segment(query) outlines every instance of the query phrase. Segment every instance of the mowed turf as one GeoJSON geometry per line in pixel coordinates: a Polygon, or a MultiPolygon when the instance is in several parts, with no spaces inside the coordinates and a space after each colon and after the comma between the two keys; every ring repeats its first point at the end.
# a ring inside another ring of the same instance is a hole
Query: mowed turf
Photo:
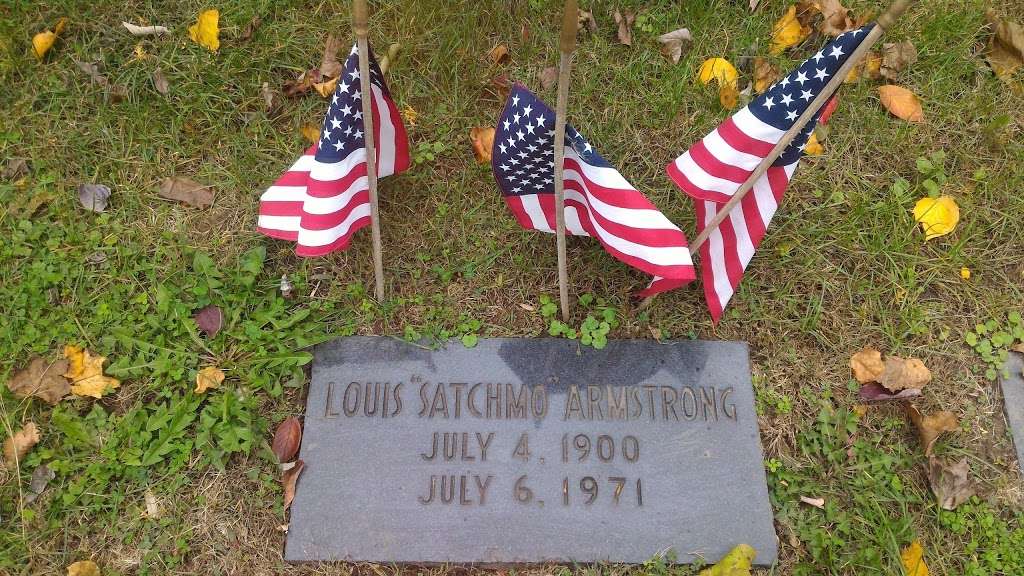
{"type": "MultiPolygon", "coordinates": [[[[299,128],[319,121],[327,104],[317,95],[285,100],[267,112],[260,86],[276,89],[318,63],[327,32],[349,37],[348,2],[249,1],[39,2],[17,0],[0,5],[0,159],[27,158],[31,170],[23,181],[0,180],[0,374],[15,372],[37,353],[54,359],[68,342],[102,353],[123,386],[102,400],[67,399],[58,408],[0,393],[3,435],[33,419],[44,437],[20,469],[0,475],[0,573],[61,573],[73,561],[93,558],[107,574],[308,574],[393,572],[388,566],[287,566],[280,560],[286,522],[276,466],[265,445],[278,421],[303,410],[309,344],[353,332],[412,338],[545,335],[549,325],[540,312],[540,296],[557,294],[554,237],[520,230],[502,203],[488,167],[474,162],[469,128],[494,124],[503,103],[491,80],[502,74],[525,83],[553,105],[555,90],[541,91],[536,73],[557,63],[558,2],[417,0],[373,3],[371,41],[380,55],[394,41],[403,47],[387,78],[398,107],[416,111],[409,132],[416,165],[381,185],[387,299],[373,303],[369,233],[359,233],[348,251],[313,260],[296,259],[290,245],[255,233],[257,197],[306,146],[299,128]],[[178,174],[214,186],[216,203],[202,210],[164,201],[155,194],[161,180],[178,174]],[[186,30],[201,9],[221,10],[221,49],[215,54],[190,41],[186,30]],[[213,340],[198,336],[190,312],[209,302],[225,309],[226,328],[213,340]],[[102,183],[114,190],[106,215],[81,210],[75,190],[80,183],[102,183]],[[68,28],[42,63],[31,56],[30,38],[66,15],[68,28]],[[200,398],[190,392],[198,368],[222,366],[229,376],[222,389],[200,398]],[[57,475],[35,503],[22,504],[32,469],[47,462],[57,475]],[[116,103],[75,62],[102,62],[102,74],[128,92],[116,103]],[[168,36],[132,38],[120,21],[168,25],[168,36]],[[511,62],[492,66],[485,53],[502,41],[510,47],[511,62]],[[279,297],[279,278],[286,273],[297,289],[293,300],[279,297]],[[169,80],[169,95],[158,94],[151,76],[158,67],[169,80]],[[158,518],[145,517],[147,491],[162,508],[158,518]],[[250,40],[240,38],[255,15],[262,19],[250,40]]],[[[915,5],[885,39],[913,41],[921,57],[897,81],[921,96],[927,122],[908,125],[880,107],[876,81],[845,85],[820,157],[804,161],[737,295],[716,327],[710,322],[699,283],[663,296],[641,313],[629,296],[648,279],[610,257],[591,239],[568,240],[572,300],[590,293],[601,302],[573,309],[574,327],[601,305],[618,311],[612,338],[688,337],[750,341],[781,559],[773,574],[899,574],[899,551],[919,538],[933,574],[1019,574],[1024,570],[1021,485],[996,386],[983,375],[989,366],[963,342],[968,330],[1024,308],[1024,154],[1021,143],[1024,97],[993,76],[982,59],[985,4],[979,0],[938,0],[915,5]],[[953,513],[940,511],[927,487],[922,448],[898,406],[873,407],[859,417],[847,359],[864,345],[923,360],[935,374],[919,406],[954,411],[963,429],[938,441],[939,456],[969,460],[980,497],[953,513]],[[943,193],[957,198],[962,221],[954,234],[926,242],[910,212],[925,191],[916,160],[942,151],[943,193]],[[825,498],[824,510],[799,504],[799,496],[825,498]]],[[[714,91],[694,83],[696,69],[708,57],[768,56],[771,28],[788,4],[767,0],[752,15],[745,1],[587,2],[600,31],[580,36],[570,99],[570,121],[672,220],[694,237],[693,209],[663,174],[665,165],[728,116],[714,91]],[[680,27],[692,30],[694,45],[676,66],[661,57],[654,37],[680,27]],[[616,43],[613,8],[638,10],[632,49],[616,43]]],[[[530,572],[690,573],[656,560],[642,567],[540,567],[530,572]]],[[[784,71],[814,52],[821,38],[772,60],[784,71]]],[[[849,0],[856,15],[881,12],[883,2],[849,0]]],[[[1004,17],[1024,15],[1024,2],[1009,0],[996,7],[1004,17]]]]}

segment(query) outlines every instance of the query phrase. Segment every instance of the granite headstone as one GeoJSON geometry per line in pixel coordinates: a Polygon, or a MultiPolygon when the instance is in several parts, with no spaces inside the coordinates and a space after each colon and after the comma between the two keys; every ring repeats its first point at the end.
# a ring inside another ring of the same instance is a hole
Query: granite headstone
{"type": "Polygon", "coordinates": [[[1010,353],[1007,361],[1004,366],[1005,377],[1000,378],[1001,386],[1003,394],[1006,414],[1018,458],[1018,464],[1023,475],[1024,473],[1024,373],[1024,355],[1017,353],[1010,353]]]}
{"type": "Polygon", "coordinates": [[[499,565],[544,562],[642,562],[670,550],[678,562],[716,561],[738,543],[755,547],[758,565],[776,561],[777,548],[755,413],[747,345],[739,342],[673,341],[612,341],[600,351],[563,339],[483,339],[471,350],[455,342],[438,351],[384,337],[349,337],[319,346],[315,351],[300,457],[306,462],[293,505],[285,552],[287,561],[363,561],[428,565],[446,563],[499,565]]]}

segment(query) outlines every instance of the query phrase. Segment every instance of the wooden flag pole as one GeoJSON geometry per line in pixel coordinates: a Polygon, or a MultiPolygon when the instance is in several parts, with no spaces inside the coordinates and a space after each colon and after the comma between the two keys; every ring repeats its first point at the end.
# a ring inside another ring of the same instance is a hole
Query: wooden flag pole
{"type": "Polygon", "coordinates": [[[384,298],[384,283],[381,232],[379,220],[375,133],[372,109],[372,87],[369,62],[368,31],[368,6],[366,0],[353,0],[353,27],[357,40],[359,66],[361,98],[366,156],[368,188],[371,213],[371,227],[376,299],[381,302],[384,298]]]}
{"type": "MultiPolygon", "coordinates": [[[[738,205],[757,182],[806,126],[815,115],[827,102],[845,80],[851,69],[863,59],[875,43],[884,33],[907,9],[914,0],[896,0],[884,14],[877,19],[876,24],[803,113],[781,138],[771,151],[760,163],[724,206],[717,213],[690,245],[691,256],[695,258],[700,247],[729,215],[730,211],[738,205]]],[[[644,299],[639,306],[641,310],[650,305],[656,295],[651,295],[644,299]]]]}
{"type": "Polygon", "coordinates": [[[564,208],[564,182],[563,178],[566,117],[572,58],[575,47],[578,24],[578,13],[577,0],[565,0],[560,42],[560,55],[557,94],[554,142],[554,180],[556,227],[560,305],[563,321],[568,322],[569,314],[568,281],[564,208]]]}

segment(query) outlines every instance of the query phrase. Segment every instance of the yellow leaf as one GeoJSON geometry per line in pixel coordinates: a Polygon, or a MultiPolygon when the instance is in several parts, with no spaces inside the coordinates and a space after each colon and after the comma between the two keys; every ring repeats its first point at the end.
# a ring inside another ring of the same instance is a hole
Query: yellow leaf
{"type": "Polygon", "coordinates": [[[413,108],[409,105],[405,105],[401,111],[402,117],[408,125],[412,126],[416,126],[416,122],[418,118],[418,112],[413,108]]]}
{"type": "Polygon", "coordinates": [[[54,44],[57,36],[54,32],[48,30],[38,33],[33,37],[32,42],[35,55],[38,59],[42,59],[54,44]]]}
{"type": "Polygon", "coordinates": [[[199,14],[197,22],[188,28],[189,33],[192,40],[209,49],[215,52],[219,49],[219,11],[214,9],[204,11],[199,14]]]}
{"type": "Polygon", "coordinates": [[[472,127],[470,131],[470,138],[475,156],[478,163],[486,163],[491,161],[492,157],[492,151],[495,135],[495,129],[491,127],[472,127]]]}
{"type": "Polygon", "coordinates": [[[320,137],[320,130],[315,124],[308,123],[301,126],[300,130],[303,136],[311,143],[317,143],[320,137]]]}
{"type": "Polygon", "coordinates": [[[872,347],[867,347],[862,350],[852,355],[849,363],[855,379],[862,384],[866,383],[879,381],[886,369],[881,357],[881,352],[872,347]]]}
{"type": "Polygon", "coordinates": [[[76,562],[68,566],[67,571],[67,576],[101,576],[101,573],[96,563],[90,560],[76,562]]]}
{"type": "Polygon", "coordinates": [[[69,367],[64,376],[71,381],[71,393],[80,396],[89,396],[99,399],[108,390],[115,389],[121,385],[119,380],[104,375],[102,366],[106,359],[102,356],[93,356],[88,350],[72,345],[65,345],[64,354],[69,362],[69,367]]]}
{"type": "Polygon", "coordinates": [[[781,54],[785,50],[801,43],[810,35],[811,31],[809,27],[802,26],[797,17],[795,4],[787,10],[785,15],[776,22],[773,28],[771,48],[770,52],[775,55],[781,54]]]}
{"type": "Polygon", "coordinates": [[[219,369],[215,367],[209,366],[202,369],[197,373],[196,380],[196,385],[195,392],[201,394],[212,388],[218,388],[225,378],[225,374],[219,369]]]}
{"type": "Polygon", "coordinates": [[[750,576],[750,572],[753,561],[756,555],[754,548],[746,544],[739,544],[721,559],[715,566],[702,570],[698,576],[750,576]]]}
{"type": "Polygon", "coordinates": [[[960,277],[965,280],[969,280],[971,276],[971,271],[968,267],[964,266],[962,266],[960,270],[960,277]]]}
{"type": "Polygon", "coordinates": [[[12,468],[25,457],[25,456],[40,440],[39,430],[36,424],[30,421],[21,429],[16,432],[4,442],[3,449],[4,459],[7,465],[12,468]]]}
{"type": "Polygon", "coordinates": [[[805,154],[813,156],[817,156],[823,154],[824,150],[823,145],[818,141],[817,134],[812,132],[806,144],[804,151],[805,154]]]}
{"type": "Polygon", "coordinates": [[[884,107],[892,114],[902,119],[912,122],[923,122],[924,118],[922,107],[917,97],[914,93],[903,87],[894,85],[884,85],[879,87],[880,99],[884,107]]]}
{"type": "Polygon", "coordinates": [[[955,200],[949,196],[942,196],[938,198],[926,197],[919,200],[914,207],[913,214],[916,222],[920,223],[926,235],[926,240],[946,235],[954,231],[959,221],[959,208],[955,200]]]}
{"type": "Polygon", "coordinates": [[[703,62],[698,72],[698,79],[702,84],[706,85],[713,80],[717,80],[720,86],[730,86],[735,89],[738,88],[738,73],[734,66],[727,60],[723,58],[710,58],[703,62]]]}
{"type": "Polygon", "coordinates": [[[719,87],[719,100],[723,108],[731,110],[737,106],[739,99],[739,92],[733,85],[726,84],[719,87]]]}
{"type": "Polygon", "coordinates": [[[314,83],[313,88],[324,98],[330,97],[334,92],[340,77],[334,77],[319,83],[314,83]]]}
{"type": "Polygon", "coordinates": [[[904,567],[906,576],[928,576],[929,572],[924,560],[924,550],[919,540],[915,540],[906,548],[901,552],[901,560],[904,567]]]}

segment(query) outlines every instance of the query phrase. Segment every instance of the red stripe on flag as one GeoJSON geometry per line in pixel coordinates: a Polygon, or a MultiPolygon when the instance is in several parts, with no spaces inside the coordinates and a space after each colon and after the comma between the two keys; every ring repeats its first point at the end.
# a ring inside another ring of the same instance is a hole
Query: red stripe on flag
{"type": "Polygon", "coordinates": [[[348,174],[337,180],[321,180],[311,177],[308,180],[308,192],[309,196],[317,198],[331,198],[339,195],[349,189],[358,179],[367,176],[367,164],[363,162],[351,168],[348,174]]]}
{"type": "Polygon", "coordinates": [[[367,216],[355,220],[347,233],[330,243],[322,246],[317,246],[297,245],[295,253],[299,256],[304,257],[315,257],[325,255],[336,250],[341,250],[346,249],[354,233],[370,224],[371,218],[367,216]]]}
{"type": "Polygon", "coordinates": [[[721,203],[727,202],[732,196],[716,191],[703,189],[693,184],[683,172],[679,170],[674,160],[666,166],[666,172],[670,179],[682,190],[689,196],[696,200],[706,200],[721,203]]]}
{"type": "Polygon", "coordinates": [[[342,223],[350,215],[352,211],[361,206],[369,203],[369,194],[368,189],[364,189],[356,194],[345,206],[333,212],[325,214],[314,214],[306,212],[302,214],[300,227],[305,230],[326,230],[334,227],[342,223]]]}
{"type": "Polygon", "coordinates": [[[296,217],[302,215],[303,201],[261,201],[259,208],[259,216],[285,216],[296,217]]]}
{"type": "Polygon", "coordinates": [[[738,127],[731,116],[717,128],[719,134],[732,148],[745,153],[763,158],[768,156],[772,151],[774,147],[774,143],[763,141],[749,136],[738,127]]]}
{"type": "Polygon", "coordinates": [[[691,157],[697,165],[710,175],[722,179],[728,180],[737,184],[743,184],[752,172],[726,163],[720,160],[709,151],[701,140],[697,142],[690,148],[689,152],[691,157]]]}
{"type": "Polygon", "coordinates": [[[511,195],[503,197],[508,207],[513,214],[520,226],[526,229],[535,229],[531,219],[527,213],[520,196],[511,195]]]}

